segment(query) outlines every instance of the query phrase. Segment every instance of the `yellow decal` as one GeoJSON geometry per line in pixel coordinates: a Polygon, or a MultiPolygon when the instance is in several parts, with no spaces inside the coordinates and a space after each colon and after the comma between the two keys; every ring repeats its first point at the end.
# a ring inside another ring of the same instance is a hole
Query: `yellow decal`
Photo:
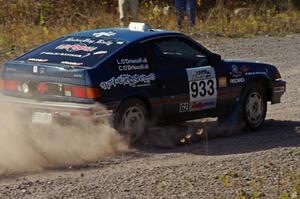
{"type": "Polygon", "coordinates": [[[227,87],[227,78],[225,77],[220,77],[218,78],[219,86],[220,88],[227,87]]]}

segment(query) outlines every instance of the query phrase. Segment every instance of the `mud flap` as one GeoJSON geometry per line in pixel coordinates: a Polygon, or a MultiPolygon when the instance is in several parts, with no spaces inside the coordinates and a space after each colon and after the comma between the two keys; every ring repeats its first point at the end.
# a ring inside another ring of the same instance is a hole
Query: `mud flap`
{"type": "Polygon", "coordinates": [[[230,135],[240,133],[245,129],[245,124],[243,119],[242,106],[240,98],[237,98],[234,103],[228,114],[218,117],[218,124],[224,133],[224,135],[230,135]]]}

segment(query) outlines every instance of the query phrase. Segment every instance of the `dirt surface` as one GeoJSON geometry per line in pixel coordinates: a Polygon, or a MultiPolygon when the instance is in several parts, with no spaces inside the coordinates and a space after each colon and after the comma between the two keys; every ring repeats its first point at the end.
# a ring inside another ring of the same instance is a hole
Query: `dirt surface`
{"type": "MultiPolygon", "coordinates": [[[[225,58],[256,60],[275,64],[279,68],[284,79],[288,82],[287,91],[280,104],[269,106],[266,123],[262,129],[256,132],[211,139],[207,142],[201,141],[195,144],[186,145],[169,149],[148,146],[130,150],[121,154],[79,166],[58,168],[28,173],[4,175],[0,176],[0,198],[236,198],[240,196],[262,198],[279,198],[285,194],[295,198],[300,197],[294,190],[296,182],[294,177],[299,174],[300,156],[300,101],[298,97],[300,92],[300,35],[292,35],[281,38],[273,37],[261,37],[250,39],[201,39],[204,45],[219,53],[225,58]]],[[[209,133],[213,133],[214,128],[210,128],[209,133]]]]}

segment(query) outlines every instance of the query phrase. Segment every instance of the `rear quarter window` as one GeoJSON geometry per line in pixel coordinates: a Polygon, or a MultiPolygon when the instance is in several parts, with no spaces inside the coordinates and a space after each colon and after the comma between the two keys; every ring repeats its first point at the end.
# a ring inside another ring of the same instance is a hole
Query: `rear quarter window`
{"type": "Polygon", "coordinates": [[[113,59],[112,67],[115,73],[138,73],[145,72],[149,70],[149,66],[147,57],[145,55],[144,50],[142,46],[138,44],[135,44],[135,45],[123,50],[123,51],[119,53],[115,59],[113,59]]]}
{"type": "Polygon", "coordinates": [[[45,63],[53,64],[66,65],[74,67],[92,67],[103,59],[122,47],[126,42],[126,41],[107,38],[80,37],[71,36],[69,37],[64,37],[43,46],[39,48],[16,59],[18,61],[45,63]]]}

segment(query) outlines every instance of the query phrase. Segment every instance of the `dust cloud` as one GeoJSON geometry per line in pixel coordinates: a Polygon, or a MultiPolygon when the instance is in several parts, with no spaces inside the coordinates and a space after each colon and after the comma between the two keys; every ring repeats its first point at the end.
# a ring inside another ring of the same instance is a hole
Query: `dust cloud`
{"type": "Polygon", "coordinates": [[[76,165],[98,160],[106,156],[127,150],[127,146],[122,138],[111,126],[108,120],[102,120],[99,124],[95,125],[87,119],[79,119],[72,125],[61,125],[57,124],[47,125],[37,125],[31,124],[31,118],[30,114],[25,114],[16,108],[5,104],[0,104],[0,174],[6,174],[20,172],[41,170],[47,168],[76,165]]]}

